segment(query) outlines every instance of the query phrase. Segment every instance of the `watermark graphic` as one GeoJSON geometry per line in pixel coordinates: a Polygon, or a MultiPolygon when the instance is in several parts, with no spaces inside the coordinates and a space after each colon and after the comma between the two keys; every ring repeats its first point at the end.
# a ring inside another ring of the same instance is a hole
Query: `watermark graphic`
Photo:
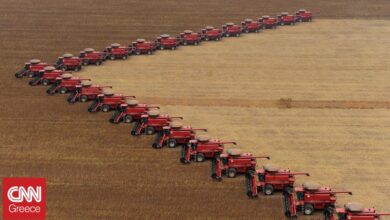
{"type": "Polygon", "coordinates": [[[18,178],[3,178],[3,187],[2,191],[3,201],[3,220],[29,219],[36,220],[41,220],[45,219],[46,215],[46,178],[36,178],[20,177],[18,178]]]}

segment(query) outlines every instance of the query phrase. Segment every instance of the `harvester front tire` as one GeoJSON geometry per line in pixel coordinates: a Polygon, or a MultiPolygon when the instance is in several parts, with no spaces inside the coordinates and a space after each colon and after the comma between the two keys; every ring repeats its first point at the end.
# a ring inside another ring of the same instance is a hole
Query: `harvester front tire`
{"type": "Polygon", "coordinates": [[[131,115],[126,115],[124,118],[124,122],[127,123],[131,123],[132,121],[133,120],[131,115]]]}
{"type": "Polygon", "coordinates": [[[29,72],[28,74],[28,78],[32,78],[36,75],[32,72],[29,72]]]}
{"type": "Polygon", "coordinates": [[[204,162],[205,161],[205,157],[203,153],[198,153],[196,156],[196,162],[204,162]]]}
{"type": "Polygon", "coordinates": [[[274,191],[274,188],[270,185],[265,185],[264,190],[264,194],[267,195],[272,195],[274,191]]]}
{"type": "Polygon", "coordinates": [[[306,204],[305,206],[304,204],[304,209],[303,211],[305,215],[312,215],[314,211],[314,207],[310,204],[306,204]]]}
{"type": "Polygon", "coordinates": [[[106,105],[103,105],[101,110],[103,111],[101,112],[109,112],[110,110],[110,106],[105,104],[106,105]]]}
{"type": "Polygon", "coordinates": [[[81,97],[80,95],[80,102],[83,102],[84,103],[88,101],[88,97],[86,95],[82,95],[81,97]]]}
{"type": "Polygon", "coordinates": [[[167,144],[169,148],[175,148],[177,145],[177,141],[174,139],[169,139],[167,144]]]}
{"type": "Polygon", "coordinates": [[[153,135],[155,133],[155,129],[152,127],[147,127],[146,130],[146,134],[149,135],[153,135]]]}
{"type": "Polygon", "coordinates": [[[46,86],[50,84],[48,83],[50,83],[48,79],[43,79],[42,81],[42,85],[46,86]]]}
{"type": "Polygon", "coordinates": [[[63,94],[67,93],[67,89],[65,87],[61,87],[59,91],[61,93],[59,94],[63,94]]]}
{"type": "Polygon", "coordinates": [[[229,168],[227,172],[227,176],[230,178],[235,178],[237,176],[237,172],[235,168],[229,168]]]}

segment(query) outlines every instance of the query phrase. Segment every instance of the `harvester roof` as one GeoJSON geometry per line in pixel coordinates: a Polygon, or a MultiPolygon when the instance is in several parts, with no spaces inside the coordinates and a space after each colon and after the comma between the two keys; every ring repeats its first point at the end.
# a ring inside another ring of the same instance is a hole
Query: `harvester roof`
{"type": "Polygon", "coordinates": [[[72,58],[73,56],[74,55],[70,53],[67,53],[63,54],[63,57],[66,58],[72,58]]]}
{"type": "Polygon", "coordinates": [[[203,142],[209,141],[210,139],[209,135],[203,134],[199,134],[201,135],[197,135],[196,138],[198,141],[203,142]]]}
{"type": "Polygon", "coordinates": [[[84,51],[88,53],[94,52],[94,49],[92,48],[85,48],[85,50],[84,51]]]}
{"type": "Polygon", "coordinates": [[[353,202],[345,204],[345,209],[351,212],[359,212],[363,211],[364,208],[362,204],[360,203],[353,202]]]}
{"type": "Polygon", "coordinates": [[[187,34],[191,34],[192,32],[192,30],[185,30],[184,33],[187,34]]]}
{"type": "Polygon", "coordinates": [[[139,104],[138,100],[132,99],[126,99],[126,104],[130,106],[135,106],[139,104]]]}
{"type": "Polygon", "coordinates": [[[82,82],[81,80],[81,84],[83,87],[87,87],[92,85],[92,81],[88,80],[83,80],[82,82]]]}
{"type": "Polygon", "coordinates": [[[113,48],[117,48],[120,47],[120,44],[118,43],[115,43],[111,44],[112,49],[113,48]]]}
{"type": "Polygon", "coordinates": [[[37,59],[31,59],[30,62],[32,64],[37,64],[41,62],[41,60],[37,59]]]}
{"type": "Polygon", "coordinates": [[[145,41],[145,39],[137,39],[136,42],[139,43],[144,43],[145,41]]]}
{"type": "Polygon", "coordinates": [[[179,121],[174,121],[170,123],[170,127],[175,128],[181,128],[183,125],[183,123],[179,121]]]}
{"type": "Polygon", "coordinates": [[[149,111],[148,110],[148,115],[151,117],[155,117],[159,116],[160,112],[159,110],[154,109],[149,111]]]}
{"type": "Polygon", "coordinates": [[[234,156],[238,156],[242,154],[241,153],[239,150],[235,149],[230,149],[228,150],[227,151],[228,155],[234,156]]]}
{"type": "Polygon", "coordinates": [[[162,38],[169,38],[171,36],[168,34],[163,34],[159,36],[162,38]]]}
{"type": "Polygon", "coordinates": [[[272,164],[267,164],[263,166],[264,170],[268,172],[276,172],[280,170],[281,169],[277,166],[272,164]]]}
{"type": "Polygon", "coordinates": [[[302,184],[303,188],[310,191],[316,191],[320,189],[321,187],[321,185],[319,183],[315,182],[306,182],[302,184]]]}
{"type": "Polygon", "coordinates": [[[103,94],[106,96],[112,96],[114,93],[115,92],[111,89],[105,89],[104,91],[103,89],[103,94]]]}
{"type": "Polygon", "coordinates": [[[61,77],[63,79],[68,79],[72,77],[72,74],[68,73],[64,73],[66,74],[62,74],[61,77]]]}
{"type": "Polygon", "coordinates": [[[46,66],[44,69],[44,71],[46,71],[50,72],[55,70],[55,67],[53,66],[46,66]]]}

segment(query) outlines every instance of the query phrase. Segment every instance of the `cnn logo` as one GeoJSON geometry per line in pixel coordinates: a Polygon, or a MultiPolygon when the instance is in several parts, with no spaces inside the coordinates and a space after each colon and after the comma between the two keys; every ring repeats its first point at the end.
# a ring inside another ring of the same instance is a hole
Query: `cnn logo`
{"type": "Polygon", "coordinates": [[[40,220],[45,219],[46,215],[46,178],[30,178],[22,177],[20,178],[3,178],[3,219],[7,220],[24,219],[31,219],[40,220]]]}
{"type": "Polygon", "coordinates": [[[42,198],[42,194],[41,187],[39,186],[35,187],[37,188],[35,189],[32,187],[28,187],[27,190],[23,187],[14,186],[9,189],[7,194],[8,198],[11,202],[18,203],[22,202],[25,200],[28,202],[32,202],[32,201],[34,198],[36,202],[41,202],[42,198]],[[15,193],[17,193],[17,196],[15,196],[15,193]]]}

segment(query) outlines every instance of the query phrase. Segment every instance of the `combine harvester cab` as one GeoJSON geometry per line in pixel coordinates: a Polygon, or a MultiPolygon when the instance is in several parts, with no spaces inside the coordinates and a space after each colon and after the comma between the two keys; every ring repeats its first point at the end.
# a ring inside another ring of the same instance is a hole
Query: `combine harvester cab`
{"type": "Polygon", "coordinates": [[[52,95],[58,92],[61,94],[63,94],[74,91],[75,90],[77,85],[80,85],[82,80],[91,80],[89,79],[84,79],[77,77],[73,77],[72,74],[68,73],[65,73],[60,76],[61,77],[56,78],[56,80],[47,91],[47,94],[52,95]]]}
{"type": "Polygon", "coordinates": [[[194,45],[196,46],[200,44],[202,39],[202,37],[200,33],[193,32],[192,30],[185,30],[182,34],[181,32],[179,37],[178,37],[180,40],[182,45],[194,45]]]}
{"type": "Polygon", "coordinates": [[[276,166],[268,164],[263,166],[263,168],[256,171],[251,171],[246,174],[246,180],[247,196],[251,198],[257,197],[259,191],[262,191],[264,195],[272,195],[276,190],[281,191],[291,190],[294,186],[295,180],[295,175],[304,175],[309,176],[309,173],[299,172],[292,172],[288,169],[281,169],[276,166]]]}
{"type": "Polygon", "coordinates": [[[294,191],[290,189],[284,191],[284,212],[287,218],[297,218],[297,213],[301,212],[305,215],[312,215],[315,210],[328,211],[332,213],[335,208],[336,200],[336,194],[340,194],[343,193],[351,195],[353,193],[349,191],[333,190],[329,187],[324,187],[317,183],[313,182],[307,182],[301,185],[303,186],[295,187],[294,191]]]}
{"type": "Polygon", "coordinates": [[[54,66],[46,66],[46,67],[37,74],[36,74],[35,78],[30,81],[29,83],[31,86],[35,86],[40,84],[46,86],[55,82],[57,78],[61,76],[64,72],[61,70],[56,70],[54,66]]]}
{"type": "Polygon", "coordinates": [[[226,37],[233,37],[231,36],[240,37],[242,32],[242,31],[241,27],[231,22],[229,22],[222,26],[223,34],[226,37]]]}
{"type": "Polygon", "coordinates": [[[128,99],[132,99],[136,97],[134,96],[125,96],[121,94],[115,94],[113,90],[111,89],[104,89],[102,93],[102,94],[97,95],[96,99],[94,100],[88,110],[90,113],[96,112],[101,110],[103,112],[108,112],[112,110],[117,109],[121,104],[125,103],[128,99]]]}
{"type": "Polygon", "coordinates": [[[171,37],[171,36],[167,34],[163,34],[158,37],[155,44],[158,49],[163,50],[168,49],[172,50],[176,50],[180,43],[179,39],[175,37],[171,37]]]}
{"type": "Polygon", "coordinates": [[[47,66],[48,66],[48,64],[40,61],[39,59],[33,59],[26,63],[25,62],[25,66],[22,69],[15,73],[15,77],[18,78],[22,78],[26,76],[30,78],[32,78],[36,76],[42,70],[47,66]]]}
{"type": "Polygon", "coordinates": [[[76,72],[81,70],[82,66],[81,59],[78,57],[74,57],[73,54],[67,53],[61,57],[60,56],[55,64],[56,69],[60,69],[64,71],[68,71],[71,70],[76,71],[76,72]]]}
{"type": "Polygon", "coordinates": [[[118,43],[114,43],[109,46],[105,48],[103,52],[103,56],[106,61],[108,59],[113,60],[120,59],[124,60],[128,59],[128,56],[131,55],[131,52],[128,47],[124,47],[122,46],[118,43]]]}
{"type": "Polygon", "coordinates": [[[136,100],[134,99],[130,99],[132,100],[126,100],[125,104],[121,104],[113,114],[109,121],[112,123],[118,124],[122,121],[126,123],[131,123],[131,122],[140,120],[142,115],[147,114],[148,111],[154,108],[159,109],[160,107],[155,105],[141,104],[136,100]]]}
{"type": "Polygon", "coordinates": [[[296,20],[298,22],[311,22],[313,18],[312,14],[311,12],[304,9],[302,9],[298,10],[295,14],[296,20]]]}
{"type": "Polygon", "coordinates": [[[265,15],[258,19],[258,21],[262,24],[262,28],[265,29],[276,29],[276,28],[278,24],[278,20],[275,18],[271,17],[267,15],[265,15]]]}
{"type": "Polygon", "coordinates": [[[163,130],[163,127],[168,126],[172,120],[173,119],[182,119],[182,117],[180,116],[170,116],[167,114],[160,114],[159,110],[155,109],[148,111],[146,115],[142,115],[140,120],[135,122],[131,132],[131,135],[136,136],[138,136],[144,133],[148,135],[152,135],[163,130]]]}
{"type": "Polygon", "coordinates": [[[222,174],[225,174],[229,178],[235,178],[239,174],[244,174],[250,171],[255,171],[257,162],[256,159],[261,158],[270,159],[270,156],[264,156],[256,157],[249,153],[242,153],[235,149],[230,149],[225,153],[221,154],[213,159],[211,165],[212,172],[211,177],[218,181],[222,181],[222,174]]]}
{"type": "Polygon", "coordinates": [[[225,142],[221,141],[218,139],[212,139],[207,135],[203,134],[201,135],[197,135],[194,139],[189,141],[189,143],[183,146],[180,161],[184,164],[188,164],[192,161],[190,160],[194,160],[197,162],[203,162],[207,159],[212,159],[218,156],[223,153],[225,144],[232,144],[236,145],[236,142],[230,142],[232,141],[225,142]]]}
{"type": "Polygon", "coordinates": [[[134,42],[132,42],[132,43],[129,47],[133,53],[134,54],[138,55],[145,54],[152,55],[156,48],[156,46],[153,42],[147,41],[144,39],[138,39],[134,42]]]}
{"type": "Polygon", "coordinates": [[[113,87],[109,86],[105,86],[93,85],[91,81],[84,81],[86,80],[82,81],[80,85],[77,85],[75,90],[69,94],[67,101],[71,104],[72,104],[78,101],[81,102],[86,102],[92,100],[96,100],[96,99],[98,95],[103,93],[103,89],[109,88],[110,89],[113,87]]]}
{"type": "Polygon", "coordinates": [[[324,219],[327,220],[376,220],[380,220],[382,215],[383,216],[390,216],[390,213],[377,213],[375,209],[373,208],[364,208],[362,204],[358,203],[348,203],[344,205],[344,208],[336,208],[335,213],[330,210],[325,210],[324,215],[324,219]]]}
{"type": "Polygon", "coordinates": [[[251,19],[245,19],[245,20],[241,22],[242,28],[242,32],[249,33],[259,33],[261,28],[261,24],[257,21],[255,21],[251,19]]]}
{"type": "Polygon", "coordinates": [[[283,12],[279,15],[277,15],[278,21],[278,25],[284,26],[285,25],[295,25],[296,21],[296,17],[293,15],[291,15],[287,12],[283,12]]]}
{"type": "Polygon", "coordinates": [[[153,148],[162,148],[165,144],[170,148],[175,148],[178,144],[184,145],[188,144],[189,141],[195,138],[196,132],[197,131],[202,131],[207,132],[207,129],[201,128],[193,128],[190,126],[183,126],[182,122],[178,121],[174,121],[169,124],[169,126],[164,126],[162,132],[157,133],[154,143],[152,145],[153,148]]]}
{"type": "Polygon", "coordinates": [[[82,61],[82,65],[88,65],[92,64],[96,65],[100,65],[102,64],[104,60],[104,56],[102,52],[98,51],[96,51],[92,48],[87,48],[83,50],[85,51],[81,51],[79,55],[79,57],[81,60],[82,61]]]}
{"type": "Polygon", "coordinates": [[[207,26],[201,31],[202,35],[202,40],[209,41],[211,40],[218,41],[223,37],[223,34],[221,29],[213,27],[214,26],[207,26]]]}

